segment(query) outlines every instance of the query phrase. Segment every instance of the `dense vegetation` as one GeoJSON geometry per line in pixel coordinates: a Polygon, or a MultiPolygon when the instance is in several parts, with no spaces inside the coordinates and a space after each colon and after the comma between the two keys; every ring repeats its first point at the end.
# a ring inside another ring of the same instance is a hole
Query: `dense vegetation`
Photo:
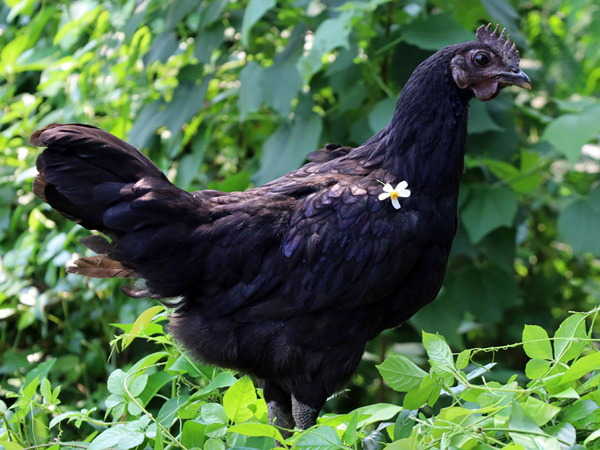
{"type": "Polygon", "coordinates": [[[598,311],[600,256],[600,146],[600,9],[594,0],[414,0],[309,0],[82,0],[74,1],[4,0],[0,5],[0,371],[0,445],[9,450],[54,444],[56,448],[151,448],[271,448],[278,431],[267,425],[264,402],[250,380],[191,361],[164,331],[168,311],[151,301],[126,298],[116,282],[65,275],[65,264],[86,251],[77,240],[89,233],[50,210],[30,193],[37,151],[26,144],[30,133],[51,122],[82,122],[99,126],[143,149],[180,188],[233,191],[264,183],[302,164],[307,153],[330,141],[357,146],[387,124],[403,85],[419,62],[445,45],[473,39],[476,26],[494,20],[507,28],[521,50],[522,66],[534,82],[534,93],[508,89],[491,103],[472,102],[465,176],[460,199],[461,224],[442,294],[405,326],[373,340],[349,392],[331,399],[318,427],[287,442],[287,446],[324,450],[349,447],[378,449],[390,442],[391,450],[415,448],[517,449],[600,448],[600,372],[598,311]]]}

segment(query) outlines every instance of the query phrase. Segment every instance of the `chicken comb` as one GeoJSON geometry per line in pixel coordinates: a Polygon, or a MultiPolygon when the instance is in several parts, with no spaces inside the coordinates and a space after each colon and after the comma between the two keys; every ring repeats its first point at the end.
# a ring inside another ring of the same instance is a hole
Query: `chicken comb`
{"type": "Polygon", "coordinates": [[[501,53],[501,55],[518,63],[520,60],[520,56],[515,43],[512,43],[510,36],[505,31],[504,27],[499,35],[499,25],[498,23],[492,33],[491,28],[492,24],[490,23],[486,26],[481,25],[476,32],[476,37],[478,41],[489,45],[493,47],[501,53]]]}

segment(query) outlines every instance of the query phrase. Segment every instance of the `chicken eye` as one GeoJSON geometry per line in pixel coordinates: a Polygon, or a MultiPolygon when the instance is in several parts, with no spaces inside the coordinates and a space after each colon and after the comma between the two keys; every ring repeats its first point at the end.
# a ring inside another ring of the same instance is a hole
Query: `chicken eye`
{"type": "Polygon", "coordinates": [[[475,55],[474,60],[477,65],[482,67],[486,66],[491,62],[490,58],[487,54],[483,53],[479,53],[475,55]]]}

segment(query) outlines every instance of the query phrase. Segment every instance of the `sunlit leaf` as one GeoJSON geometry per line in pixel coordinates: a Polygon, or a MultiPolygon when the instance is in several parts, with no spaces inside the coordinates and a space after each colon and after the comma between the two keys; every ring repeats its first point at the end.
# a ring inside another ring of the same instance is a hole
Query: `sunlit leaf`
{"type": "Polygon", "coordinates": [[[230,387],[223,397],[223,405],[227,416],[232,422],[237,423],[244,422],[252,417],[253,413],[246,407],[251,403],[257,399],[256,392],[253,383],[249,377],[245,377],[240,379],[230,387]]]}
{"type": "Polygon", "coordinates": [[[407,358],[401,355],[395,355],[386,359],[382,364],[377,367],[383,378],[393,389],[402,392],[406,392],[418,385],[427,373],[414,364],[414,363],[407,358]]]}
{"type": "Polygon", "coordinates": [[[574,362],[571,366],[563,375],[561,382],[564,383],[576,380],[582,377],[586,374],[592,371],[600,369],[600,351],[595,353],[581,358],[574,362]]]}
{"type": "Polygon", "coordinates": [[[523,333],[524,351],[530,358],[534,358],[550,360],[552,359],[552,347],[547,332],[541,327],[533,325],[525,325],[523,333]]]}

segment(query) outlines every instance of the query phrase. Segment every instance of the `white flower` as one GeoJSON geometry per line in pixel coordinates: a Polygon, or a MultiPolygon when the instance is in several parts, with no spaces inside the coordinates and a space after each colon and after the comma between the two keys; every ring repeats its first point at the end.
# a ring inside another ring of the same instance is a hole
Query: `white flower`
{"type": "Polygon", "coordinates": [[[379,200],[382,201],[388,198],[391,198],[391,203],[395,209],[400,209],[401,207],[398,197],[406,198],[410,196],[411,194],[410,190],[406,189],[409,184],[405,181],[401,181],[394,190],[391,184],[388,183],[383,186],[383,193],[378,196],[379,200]]]}

